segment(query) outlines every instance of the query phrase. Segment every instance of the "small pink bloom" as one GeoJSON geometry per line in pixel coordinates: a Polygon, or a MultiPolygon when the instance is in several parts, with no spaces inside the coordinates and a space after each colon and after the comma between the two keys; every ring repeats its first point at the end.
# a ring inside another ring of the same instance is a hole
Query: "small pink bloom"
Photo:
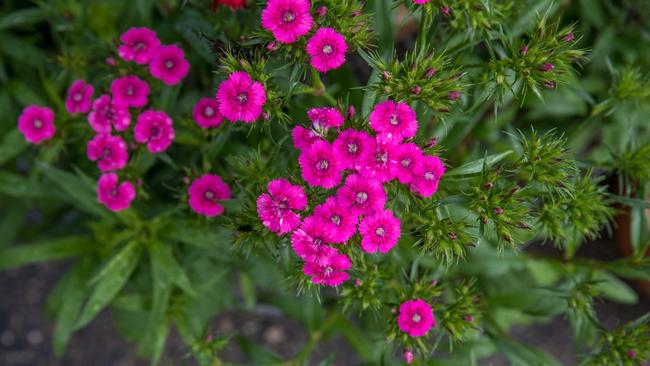
{"type": "Polygon", "coordinates": [[[450,91],[448,94],[448,99],[453,101],[459,99],[461,95],[462,94],[458,91],[450,91]]]}
{"type": "Polygon", "coordinates": [[[333,148],[332,145],[325,141],[317,141],[310,146],[303,149],[298,161],[301,169],[303,179],[312,187],[319,186],[328,189],[335,187],[340,183],[342,168],[340,164],[340,158],[333,148]]]}
{"type": "Polygon", "coordinates": [[[427,3],[431,0],[413,0],[414,3],[420,5],[422,5],[427,3]]]}
{"type": "Polygon", "coordinates": [[[421,149],[414,143],[406,143],[398,146],[394,155],[396,163],[395,167],[397,178],[401,184],[408,184],[412,182],[413,178],[413,173],[417,164],[420,162],[423,157],[421,149]]]}
{"type": "Polygon", "coordinates": [[[184,51],[180,48],[174,45],[166,45],[158,47],[149,64],[149,70],[152,76],[162,81],[167,85],[177,85],[181,80],[187,76],[190,66],[184,57],[184,51]]]}
{"type": "Polygon", "coordinates": [[[118,49],[118,55],[126,61],[133,61],[139,64],[148,64],[155,52],[160,45],[160,42],[155,32],[150,29],[142,27],[133,27],[119,37],[122,43],[118,49]]]}
{"type": "Polygon", "coordinates": [[[572,42],[575,38],[574,34],[571,32],[569,33],[563,37],[563,40],[566,42],[572,42]]]}
{"type": "Polygon", "coordinates": [[[196,123],[202,128],[206,129],[212,127],[218,127],[223,122],[223,118],[219,110],[219,105],[216,99],[212,98],[204,97],[199,100],[194,106],[192,116],[196,123]]]}
{"type": "Polygon", "coordinates": [[[420,161],[416,166],[413,173],[413,179],[411,185],[411,189],[427,199],[437,191],[439,181],[445,171],[444,165],[438,157],[434,156],[423,156],[420,161]]]}
{"type": "Polygon", "coordinates": [[[217,93],[217,99],[221,114],[229,120],[233,122],[240,121],[251,123],[258,119],[262,113],[264,105],[266,101],[266,96],[263,84],[252,79],[249,74],[243,71],[236,71],[229,75],[228,79],[222,82],[217,93]]]}
{"type": "Polygon", "coordinates": [[[143,80],[136,76],[125,76],[114,80],[111,84],[110,89],[113,99],[113,103],[120,106],[140,108],[145,106],[147,103],[150,90],[149,85],[143,80]]]}
{"type": "Polygon", "coordinates": [[[88,116],[88,121],[92,129],[96,132],[102,134],[110,134],[113,127],[118,131],[123,131],[127,129],[131,121],[131,116],[126,106],[116,105],[112,102],[110,95],[101,95],[92,103],[92,110],[88,116]]]}
{"type": "Polygon", "coordinates": [[[341,159],[341,164],[343,168],[357,170],[361,169],[361,165],[365,158],[371,153],[374,146],[374,140],[370,135],[365,132],[352,129],[346,129],[338,135],[332,146],[341,159]]]}
{"type": "Polygon", "coordinates": [[[321,223],[319,218],[311,216],[304,219],[299,228],[292,234],[291,241],[292,247],[299,257],[306,261],[320,264],[326,262],[327,258],[338,252],[327,244],[327,239],[330,235],[325,227],[321,223]]]}
{"type": "Polygon", "coordinates": [[[546,72],[553,70],[555,67],[556,66],[551,63],[543,63],[539,68],[541,71],[546,72]]]}
{"type": "Polygon", "coordinates": [[[355,117],[356,113],[356,110],[354,106],[350,105],[347,110],[345,115],[346,119],[351,120],[355,117]]]}
{"type": "Polygon", "coordinates": [[[318,31],[308,40],[306,48],[307,52],[311,57],[311,65],[317,70],[321,72],[325,72],[338,68],[345,63],[345,56],[348,47],[345,41],[345,37],[331,28],[318,28],[318,31]]]}
{"type": "Polygon", "coordinates": [[[366,216],[359,225],[359,231],[362,237],[361,246],[364,251],[368,253],[375,253],[378,251],[381,253],[388,253],[397,243],[401,234],[400,227],[400,221],[395,217],[391,211],[384,210],[378,212],[371,216],[366,216]]]}
{"type": "Polygon", "coordinates": [[[172,119],[166,113],[152,110],[148,110],[139,115],[134,130],[134,136],[136,141],[141,144],[146,144],[149,151],[153,153],[157,153],[165,151],[171,144],[175,136],[172,119]]]}
{"type": "Polygon", "coordinates": [[[118,175],[114,173],[104,173],[99,179],[97,185],[97,197],[98,201],[106,206],[110,211],[120,211],[128,208],[136,196],[136,190],[132,183],[127,181],[118,184],[118,175]]]}
{"type": "Polygon", "coordinates": [[[336,196],[331,196],[324,203],[316,207],[314,211],[314,217],[318,218],[321,223],[325,228],[327,238],[326,241],[330,243],[343,243],[350,239],[355,233],[358,220],[358,216],[352,213],[337,201],[336,196]]]}
{"type": "Polygon", "coordinates": [[[440,10],[443,14],[448,15],[449,15],[450,11],[450,8],[448,6],[444,6],[440,8],[440,10]]]}
{"type": "Polygon", "coordinates": [[[320,17],[324,17],[327,13],[327,7],[325,6],[321,6],[316,9],[316,15],[320,17]]]}
{"type": "Polygon", "coordinates": [[[29,143],[35,144],[39,144],[43,141],[51,139],[57,130],[54,124],[54,113],[50,108],[37,106],[38,105],[31,105],[23,109],[23,110],[18,119],[18,129],[29,143]]]}
{"type": "Polygon", "coordinates": [[[284,179],[276,179],[269,182],[267,186],[269,193],[265,193],[259,196],[257,200],[257,209],[258,215],[265,227],[274,232],[280,235],[294,231],[301,224],[301,217],[292,210],[303,211],[307,205],[307,197],[303,188],[297,185],[293,185],[288,181],[284,179]]]}
{"type": "Polygon", "coordinates": [[[369,123],[372,129],[379,135],[384,135],[389,138],[398,140],[400,142],[405,139],[414,137],[418,129],[418,124],[415,112],[411,109],[409,105],[405,103],[388,100],[375,106],[369,117],[369,123]]]}
{"type": "Polygon", "coordinates": [[[115,59],[116,58],[111,57],[107,57],[105,61],[107,65],[111,66],[115,66],[117,63],[115,59]]]}
{"type": "Polygon", "coordinates": [[[313,24],[313,19],[310,14],[310,9],[311,5],[309,0],[270,0],[262,13],[261,22],[263,28],[270,31],[279,42],[287,44],[292,43],[309,32],[313,24]]]}
{"type": "Polygon", "coordinates": [[[65,104],[66,109],[69,114],[86,113],[90,110],[94,89],[92,85],[86,83],[82,80],[75,80],[69,88],[67,92],[67,98],[65,104]]]}
{"type": "Polygon", "coordinates": [[[520,54],[521,56],[525,56],[527,55],[529,51],[529,47],[526,45],[525,45],[520,48],[520,54]]]}
{"type": "Polygon", "coordinates": [[[355,281],[355,285],[356,287],[360,287],[363,283],[361,279],[357,278],[355,281]]]}
{"type": "Polygon", "coordinates": [[[269,42],[266,47],[267,50],[271,52],[273,52],[280,48],[276,42],[269,42]]]}
{"type": "Polygon", "coordinates": [[[556,83],[553,81],[546,81],[542,84],[548,89],[552,89],[551,90],[556,88],[556,83]]]}
{"type": "Polygon", "coordinates": [[[343,254],[336,253],[329,256],[323,261],[319,263],[306,262],[303,268],[304,274],[312,277],[312,283],[335,287],[340,285],[348,279],[350,275],[346,272],[351,266],[351,262],[349,257],[343,254]]]}
{"type": "Polygon", "coordinates": [[[308,111],[307,114],[312,123],[313,127],[318,131],[326,131],[330,128],[337,128],[343,126],[344,119],[341,113],[338,109],[334,108],[326,107],[321,108],[313,108],[308,111]]]}
{"type": "Polygon", "coordinates": [[[386,202],[386,194],[381,184],[376,181],[364,178],[358,174],[352,174],[346,178],[345,185],[338,190],[337,195],[337,202],[356,215],[371,215],[378,211],[383,209],[386,202]]]}
{"type": "Polygon", "coordinates": [[[204,215],[208,217],[212,217],[220,215],[224,212],[224,207],[218,202],[231,199],[230,187],[217,175],[209,174],[206,174],[194,180],[189,188],[189,202],[190,206],[196,213],[204,215]]]}
{"type": "Polygon", "coordinates": [[[414,359],[414,355],[412,351],[407,349],[406,351],[405,349],[403,356],[405,363],[410,364],[412,363],[414,359]]]}
{"type": "Polygon", "coordinates": [[[98,134],[87,143],[87,156],[89,160],[96,161],[100,170],[104,172],[109,171],[113,171],[122,169],[127,165],[128,159],[127,145],[121,137],[117,136],[112,136],[108,134],[98,134]]]}
{"type": "Polygon", "coordinates": [[[301,150],[310,146],[317,141],[324,141],[317,132],[311,129],[307,129],[301,126],[296,126],[292,131],[292,137],[294,145],[296,149],[301,150]]]}
{"type": "Polygon", "coordinates": [[[370,152],[361,163],[361,167],[360,171],[361,175],[368,179],[376,180],[379,182],[388,182],[395,178],[396,174],[396,165],[395,154],[398,147],[396,141],[383,136],[379,136],[375,140],[371,147],[370,152]]]}
{"type": "Polygon", "coordinates": [[[431,307],[426,301],[419,299],[407,301],[401,304],[399,309],[398,322],[399,329],[413,337],[425,336],[431,328],[436,326],[436,321],[431,307]]]}

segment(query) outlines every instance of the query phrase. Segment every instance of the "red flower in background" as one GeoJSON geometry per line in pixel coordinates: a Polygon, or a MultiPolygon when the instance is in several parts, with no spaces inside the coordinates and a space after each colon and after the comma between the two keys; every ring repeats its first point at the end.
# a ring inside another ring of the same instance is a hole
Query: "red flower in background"
{"type": "Polygon", "coordinates": [[[217,10],[219,5],[224,5],[229,7],[233,9],[236,9],[243,8],[244,4],[244,0],[213,0],[212,10],[216,13],[217,10]]]}

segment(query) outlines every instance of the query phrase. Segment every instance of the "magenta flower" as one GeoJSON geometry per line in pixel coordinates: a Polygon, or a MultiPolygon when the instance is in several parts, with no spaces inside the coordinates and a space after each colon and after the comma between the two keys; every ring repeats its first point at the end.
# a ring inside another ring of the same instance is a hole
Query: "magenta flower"
{"type": "Polygon", "coordinates": [[[328,189],[335,187],[340,183],[342,168],[340,164],[340,158],[329,143],[325,141],[317,141],[310,146],[302,150],[298,160],[301,170],[303,179],[311,186],[315,187],[319,186],[328,189]]]}
{"type": "Polygon", "coordinates": [[[143,80],[136,76],[125,76],[114,80],[111,84],[110,89],[113,99],[113,103],[120,106],[140,108],[145,106],[147,103],[150,90],[149,85],[143,80]]]}
{"type": "Polygon", "coordinates": [[[341,166],[346,169],[360,170],[362,164],[374,147],[374,140],[370,135],[365,132],[352,129],[346,129],[339,134],[333,144],[334,151],[341,157],[341,166]]]}
{"type": "Polygon", "coordinates": [[[147,64],[152,58],[155,52],[160,45],[160,42],[154,30],[143,27],[134,27],[123,33],[120,37],[121,44],[118,49],[118,55],[126,61],[133,61],[139,64],[147,64]]]}
{"type": "Polygon", "coordinates": [[[381,253],[388,253],[397,243],[401,234],[400,229],[400,221],[395,217],[391,211],[384,210],[378,212],[371,216],[364,217],[359,225],[359,231],[362,238],[361,245],[362,249],[368,253],[375,253],[378,251],[381,253]]]}
{"type": "Polygon", "coordinates": [[[431,0],[413,0],[414,3],[420,5],[422,5],[427,3],[431,0]]]}
{"type": "Polygon", "coordinates": [[[223,122],[223,118],[219,110],[219,105],[216,99],[212,98],[204,97],[199,100],[194,106],[192,116],[196,123],[202,128],[206,129],[212,127],[218,127],[223,122]]]}
{"type": "Polygon", "coordinates": [[[218,202],[231,199],[230,187],[217,175],[209,174],[206,174],[194,180],[189,187],[189,206],[197,213],[208,217],[212,217],[220,215],[224,212],[224,207],[218,202]]]}
{"type": "Polygon", "coordinates": [[[358,216],[352,213],[343,206],[337,202],[336,196],[331,196],[324,203],[316,207],[314,211],[314,217],[318,218],[322,226],[324,226],[326,234],[326,241],[330,243],[343,243],[350,239],[355,233],[358,220],[358,216]]]}
{"type": "Polygon", "coordinates": [[[307,129],[301,126],[296,126],[292,131],[292,137],[295,148],[299,150],[310,147],[314,143],[317,141],[324,141],[317,132],[311,129],[307,129]]]}
{"type": "Polygon", "coordinates": [[[543,64],[539,66],[539,69],[544,72],[548,72],[554,69],[555,67],[555,65],[551,63],[543,63],[543,64]]]}
{"type": "Polygon", "coordinates": [[[83,80],[75,80],[69,88],[67,92],[67,96],[65,106],[69,114],[86,113],[90,110],[92,101],[92,96],[94,92],[93,86],[84,82],[83,80]]]}
{"type": "Polygon", "coordinates": [[[100,170],[104,172],[123,169],[127,165],[128,157],[127,146],[124,140],[118,136],[112,136],[108,134],[98,134],[87,143],[87,156],[89,160],[96,161],[100,170]]]}
{"type": "Polygon", "coordinates": [[[405,139],[414,137],[417,132],[418,124],[415,113],[408,104],[401,102],[398,103],[392,100],[388,100],[375,106],[369,117],[369,123],[372,129],[379,135],[384,135],[391,139],[395,139],[399,142],[405,139]]]}
{"type": "Polygon", "coordinates": [[[313,24],[313,19],[310,13],[310,9],[311,5],[309,0],[270,0],[262,13],[261,22],[263,28],[270,31],[279,42],[287,44],[292,43],[309,32],[313,24]]]}
{"type": "Polygon", "coordinates": [[[134,136],[136,141],[142,144],[146,144],[149,151],[153,153],[157,153],[165,151],[170,145],[175,137],[175,133],[172,120],[166,113],[152,110],[148,110],[139,115],[134,130],[134,136]]]}
{"type": "Polygon", "coordinates": [[[411,187],[413,191],[418,193],[423,197],[427,198],[437,191],[439,181],[445,171],[444,165],[438,157],[434,156],[423,156],[415,167],[411,187]]]}
{"type": "Polygon", "coordinates": [[[306,47],[307,52],[311,57],[311,64],[318,72],[326,72],[339,67],[345,63],[345,55],[347,51],[347,45],[345,41],[345,37],[331,28],[324,27],[319,29],[309,40],[306,47]]]}
{"type": "Polygon", "coordinates": [[[313,216],[305,218],[299,228],[292,234],[291,239],[292,247],[298,256],[307,262],[311,262],[319,264],[326,262],[327,258],[337,253],[337,250],[327,245],[327,240],[330,235],[325,227],[321,224],[320,219],[313,216]]]}
{"type": "Polygon", "coordinates": [[[337,202],[352,213],[358,215],[372,215],[377,211],[383,209],[386,202],[386,194],[381,183],[373,180],[367,179],[358,174],[352,174],[346,178],[345,185],[338,190],[337,195],[337,202]]]}
{"type": "Polygon", "coordinates": [[[421,149],[414,143],[406,143],[398,145],[395,151],[394,158],[396,162],[395,166],[397,179],[403,184],[407,184],[412,183],[414,171],[422,159],[423,155],[421,149]]]}
{"type": "Polygon", "coordinates": [[[92,110],[88,116],[88,121],[92,129],[96,132],[102,134],[110,134],[113,127],[118,131],[123,131],[127,129],[131,121],[131,115],[126,106],[116,105],[112,102],[110,95],[101,95],[92,103],[92,110]]]}
{"type": "Polygon", "coordinates": [[[307,114],[312,123],[313,127],[318,131],[326,131],[330,128],[337,128],[342,126],[344,121],[343,115],[341,113],[338,109],[329,107],[322,108],[313,108],[308,111],[307,114]]]}
{"type": "Polygon", "coordinates": [[[400,330],[408,334],[413,337],[425,336],[431,328],[436,326],[436,321],[431,307],[426,301],[419,299],[407,301],[401,304],[399,309],[399,313],[397,321],[400,330]]]}
{"type": "Polygon", "coordinates": [[[33,105],[24,108],[18,119],[18,129],[29,143],[36,144],[40,144],[41,142],[52,138],[56,132],[56,128],[54,124],[54,113],[50,108],[33,105]]]}
{"type": "Polygon", "coordinates": [[[312,277],[312,283],[330,286],[339,286],[349,278],[348,272],[344,272],[351,267],[351,262],[349,257],[343,254],[335,253],[319,263],[307,262],[304,264],[303,271],[305,275],[312,277]]]}
{"type": "Polygon", "coordinates": [[[97,197],[98,201],[106,206],[110,211],[120,211],[128,208],[136,196],[136,191],[134,185],[126,180],[118,185],[118,175],[115,173],[104,173],[99,179],[97,185],[97,197]]]}
{"type": "Polygon", "coordinates": [[[174,45],[166,45],[158,47],[149,64],[149,71],[153,77],[163,81],[167,85],[177,85],[181,80],[187,76],[190,66],[184,57],[184,51],[180,48],[174,45]]]}
{"type": "Polygon", "coordinates": [[[217,99],[221,114],[229,120],[233,122],[240,121],[251,123],[258,119],[262,113],[263,107],[266,101],[266,96],[263,84],[252,79],[249,74],[243,71],[236,71],[229,75],[228,79],[222,82],[217,93],[217,99]]]}
{"type": "Polygon", "coordinates": [[[360,163],[361,167],[360,171],[361,175],[368,179],[376,180],[380,182],[388,182],[395,178],[396,172],[396,167],[397,163],[395,159],[395,153],[398,148],[396,141],[387,138],[383,136],[378,136],[373,143],[369,153],[365,156],[364,160],[360,163]]]}
{"type": "Polygon", "coordinates": [[[301,224],[301,217],[292,210],[303,211],[307,205],[307,197],[303,188],[297,185],[293,185],[288,181],[284,179],[276,179],[269,182],[267,186],[269,193],[265,193],[259,196],[257,200],[257,209],[258,215],[265,227],[274,232],[280,235],[294,231],[301,224]]]}

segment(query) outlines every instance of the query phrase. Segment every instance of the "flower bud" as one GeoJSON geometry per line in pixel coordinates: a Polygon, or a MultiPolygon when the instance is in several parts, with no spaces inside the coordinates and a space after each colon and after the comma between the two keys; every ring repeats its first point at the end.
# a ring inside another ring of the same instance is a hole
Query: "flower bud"
{"type": "Polygon", "coordinates": [[[529,50],[528,46],[525,45],[521,47],[519,52],[520,52],[521,57],[522,56],[526,56],[529,50]]]}
{"type": "Polygon", "coordinates": [[[355,107],[351,105],[350,105],[347,110],[346,113],[346,118],[349,120],[353,119],[355,117],[356,113],[355,107]]]}
{"type": "Polygon", "coordinates": [[[450,11],[450,8],[448,6],[444,6],[440,8],[440,10],[443,14],[448,15],[449,15],[450,11]]]}
{"type": "Polygon", "coordinates": [[[563,41],[568,42],[572,42],[575,38],[574,34],[571,32],[569,33],[563,37],[563,41]]]}
{"type": "Polygon", "coordinates": [[[267,112],[263,112],[262,116],[265,121],[270,119],[270,114],[267,112]]]}
{"type": "Polygon", "coordinates": [[[358,10],[352,12],[352,17],[357,17],[362,13],[358,10]]]}
{"type": "Polygon", "coordinates": [[[325,6],[321,6],[316,9],[316,12],[315,12],[318,17],[324,17],[327,13],[327,7],[325,6]]]}
{"type": "Polygon", "coordinates": [[[425,144],[425,147],[430,149],[436,146],[438,142],[438,139],[435,137],[431,139],[425,144]]]}
{"type": "Polygon", "coordinates": [[[428,79],[429,78],[433,77],[436,73],[437,72],[436,68],[432,67],[430,67],[430,68],[426,70],[425,75],[428,79]]]}
{"type": "Polygon", "coordinates": [[[493,211],[495,215],[500,215],[502,214],[504,210],[500,207],[498,207],[498,206],[494,208],[493,211]]]}
{"type": "Polygon", "coordinates": [[[386,81],[390,79],[391,77],[391,73],[389,71],[385,70],[382,72],[382,76],[381,76],[384,81],[386,81]]]}
{"type": "Polygon", "coordinates": [[[448,99],[451,100],[455,100],[459,99],[461,95],[459,91],[450,91],[448,94],[448,99]]]}
{"type": "Polygon", "coordinates": [[[355,281],[355,286],[358,287],[362,285],[363,283],[361,279],[357,278],[355,281]]]}
{"type": "Polygon", "coordinates": [[[106,60],[106,64],[110,66],[115,66],[116,64],[116,60],[112,57],[107,57],[106,60]]]}
{"type": "Polygon", "coordinates": [[[636,358],[637,354],[634,350],[630,349],[627,352],[627,356],[632,359],[636,358]]]}
{"type": "Polygon", "coordinates": [[[396,314],[397,311],[395,307],[392,307],[390,311],[391,311],[391,314],[396,314]]]}
{"type": "Polygon", "coordinates": [[[483,187],[487,190],[491,190],[489,189],[493,188],[494,184],[492,182],[488,182],[486,183],[485,183],[483,187]]]}
{"type": "Polygon", "coordinates": [[[249,64],[248,60],[242,58],[242,59],[239,60],[240,65],[244,68],[246,68],[250,67],[250,62],[249,64]]]}
{"type": "Polygon", "coordinates": [[[555,67],[556,66],[551,63],[545,63],[541,65],[540,65],[539,69],[544,72],[547,72],[553,70],[555,67]]]}
{"type": "Polygon", "coordinates": [[[456,232],[450,232],[449,235],[450,240],[454,241],[457,240],[458,237],[456,232]]]}
{"type": "Polygon", "coordinates": [[[556,87],[556,83],[553,81],[546,81],[545,80],[544,85],[547,89],[555,89],[556,87]]]}
{"type": "Polygon", "coordinates": [[[468,322],[472,322],[474,321],[474,317],[472,315],[469,315],[465,316],[465,321],[468,322]]]}
{"type": "Polygon", "coordinates": [[[413,352],[408,349],[407,349],[404,351],[403,358],[405,362],[405,363],[410,364],[413,362],[414,358],[413,352]]]}
{"type": "Polygon", "coordinates": [[[416,95],[421,93],[422,89],[420,86],[416,85],[411,88],[411,92],[416,95]]]}
{"type": "Polygon", "coordinates": [[[279,47],[279,45],[275,42],[270,42],[266,45],[266,49],[271,52],[272,52],[276,51],[279,47]]]}
{"type": "Polygon", "coordinates": [[[191,181],[189,177],[185,176],[184,178],[183,176],[183,182],[185,185],[189,185],[191,181]]]}

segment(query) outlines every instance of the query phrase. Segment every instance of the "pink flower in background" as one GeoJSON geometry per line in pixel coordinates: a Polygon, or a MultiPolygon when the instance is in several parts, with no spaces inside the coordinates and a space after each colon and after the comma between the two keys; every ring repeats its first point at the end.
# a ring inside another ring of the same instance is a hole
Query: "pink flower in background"
{"type": "Polygon", "coordinates": [[[365,178],[358,174],[352,174],[346,178],[345,185],[339,189],[336,196],[338,203],[348,210],[357,215],[371,215],[378,211],[383,209],[386,202],[386,194],[381,183],[365,178]]]}
{"type": "Polygon", "coordinates": [[[373,143],[369,153],[365,156],[364,160],[360,163],[361,167],[360,171],[361,175],[368,179],[372,179],[381,182],[387,182],[395,178],[396,172],[396,167],[395,154],[398,147],[395,141],[382,136],[378,136],[373,143]]]}
{"type": "Polygon", "coordinates": [[[112,100],[114,104],[119,106],[140,108],[145,106],[147,103],[150,90],[149,85],[143,80],[136,76],[126,76],[113,80],[109,89],[112,95],[112,100]]]}
{"type": "Polygon", "coordinates": [[[415,168],[411,185],[411,189],[426,198],[432,196],[437,190],[439,181],[445,171],[444,165],[438,157],[434,156],[423,156],[415,168]]]}
{"type": "Polygon", "coordinates": [[[320,219],[312,216],[305,218],[299,228],[292,234],[291,241],[292,247],[299,257],[308,262],[321,263],[328,257],[336,253],[337,250],[327,245],[327,240],[330,235],[325,227],[321,224],[320,219]]]}
{"type": "Polygon", "coordinates": [[[432,308],[428,303],[420,299],[416,299],[407,301],[401,304],[399,309],[399,313],[397,321],[400,330],[408,334],[413,337],[425,336],[431,328],[436,326],[436,323],[432,308]]]}
{"type": "Polygon", "coordinates": [[[99,179],[97,185],[97,198],[99,202],[103,204],[112,211],[120,211],[128,208],[136,196],[136,191],[134,185],[126,180],[118,185],[118,175],[114,173],[104,173],[99,179]]]}
{"type": "Polygon", "coordinates": [[[307,129],[301,126],[296,126],[292,131],[292,137],[295,148],[299,150],[310,147],[314,143],[317,141],[324,141],[320,136],[320,135],[311,129],[307,129]]]}
{"type": "Polygon", "coordinates": [[[395,217],[391,211],[384,210],[378,212],[371,216],[364,217],[359,226],[359,231],[362,237],[361,246],[364,251],[368,253],[375,253],[378,251],[381,253],[388,253],[397,243],[401,234],[400,229],[400,221],[395,217]]]}
{"type": "Polygon", "coordinates": [[[294,231],[301,224],[301,217],[292,210],[303,211],[307,205],[307,197],[303,188],[297,185],[293,185],[288,181],[284,179],[276,179],[269,182],[267,187],[269,194],[265,193],[259,196],[257,200],[257,210],[259,218],[262,220],[263,225],[273,232],[277,233],[280,235],[294,231]]]}
{"type": "Polygon", "coordinates": [[[127,129],[131,121],[131,115],[126,106],[114,105],[109,95],[101,95],[93,102],[91,111],[88,116],[88,121],[91,127],[95,132],[103,134],[110,134],[113,127],[118,131],[123,131],[127,129]]]}
{"type": "Polygon", "coordinates": [[[338,109],[329,107],[322,108],[313,108],[308,111],[307,114],[312,123],[313,127],[318,131],[326,131],[330,128],[337,128],[342,126],[344,121],[343,115],[341,113],[338,109]]]}
{"type": "Polygon", "coordinates": [[[147,64],[152,58],[155,52],[160,45],[160,42],[154,30],[143,27],[134,27],[123,33],[120,37],[121,44],[118,49],[118,55],[126,61],[133,61],[139,64],[147,64]]]}
{"type": "Polygon", "coordinates": [[[113,136],[106,134],[98,134],[87,143],[87,156],[89,160],[96,161],[100,170],[105,172],[123,169],[127,165],[128,159],[127,145],[124,140],[118,136],[113,136]]]}
{"type": "Polygon", "coordinates": [[[249,74],[243,71],[236,71],[229,75],[228,79],[222,82],[217,93],[217,99],[221,114],[229,120],[233,122],[240,121],[251,123],[258,119],[262,113],[264,105],[266,101],[266,96],[263,84],[252,79],[249,74]]]}
{"type": "Polygon", "coordinates": [[[421,149],[414,143],[405,143],[399,145],[396,150],[394,156],[396,163],[395,167],[397,178],[401,184],[408,184],[412,182],[413,178],[413,173],[423,157],[421,149]]]}
{"type": "Polygon", "coordinates": [[[221,215],[224,211],[224,207],[218,202],[231,199],[230,187],[217,175],[211,174],[205,174],[194,180],[189,188],[189,203],[191,208],[198,213],[210,217],[221,215]]]}
{"type": "Polygon", "coordinates": [[[311,65],[317,70],[321,72],[326,72],[339,67],[345,63],[345,55],[347,51],[347,45],[345,41],[345,37],[331,28],[321,28],[308,40],[306,48],[307,52],[311,57],[311,65]]]}
{"type": "Polygon", "coordinates": [[[88,84],[83,80],[75,80],[69,88],[67,92],[67,96],[65,106],[69,114],[86,113],[90,110],[92,102],[92,96],[94,92],[94,89],[92,85],[88,84]]]}
{"type": "Polygon", "coordinates": [[[351,262],[348,256],[336,252],[318,263],[310,262],[309,261],[304,264],[303,271],[305,275],[312,277],[312,282],[316,284],[320,284],[328,286],[339,286],[349,278],[348,272],[344,272],[351,267],[351,262]]]}
{"type": "Polygon", "coordinates": [[[33,105],[24,108],[18,119],[18,129],[29,143],[36,144],[40,144],[41,142],[52,138],[56,132],[56,128],[54,124],[54,113],[50,108],[33,105]]]}
{"type": "Polygon", "coordinates": [[[372,137],[365,132],[352,129],[346,129],[339,134],[333,144],[333,147],[336,153],[340,156],[342,167],[346,169],[361,170],[361,164],[371,151],[374,145],[374,141],[372,137]]]}
{"type": "Polygon", "coordinates": [[[340,183],[342,169],[340,165],[340,158],[329,143],[325,141],[317,141],[310,146],[303,149],[298,161],[301,169],[303,179],[312,187],[319,186],[328,189],[335,187],[340,183]]]}
{"type": "Polygon", "coordinates": [[[422,5],[427,3],[431,0],[413,0],[414,3],[420,5],[422,5]]]}
{"type": "Polygon", "coordinates": [[[134,136],[136,141],[142,144],[146,144],[149,151],[153,153],[157,153],[165,151],[171,144],[175,136],[172,120],[166,113],[152,110],[144,112],[138,116],[137,122],[134,128],[134,136]]]}
{"type": "Polygon", "coordinates": [[[418,125],[415,112],[411,109],[409,105],[405,103],[390,100],[377,104],[369,116],[369,123],[372,129],[379,135],[384,135],[389,138],[399,140],[400,142],[404,139],[414,137],[418,129],[418,125]]]}
{"type": "Polygon", "coordinates": [[[287,44],[292,43],[309,32],[313,24],[313,19],[310,13],[310,9],[311,5],[309,0],[269,0],[262,13],[261,20],[262,27],[272,33],[279,42],[287,44]]]}
{"type": "Polygon", "coordinates": [[[149,70],[152,76],[162,81],[167,85],[177,85],[181,80],[187,76],[190,66],[184,57],[184,51],[180,48],[174,45],[165,45],[157,48],[149,64],[149,70]]]}
{"type": "Polygon", "coordinates": [[[204,97],[199,100],[194,106],[192,116],[196,123],[202,128],[218,127],[223,122],[223,118],[219,110],[219,105],[216,99],[212,98],[204,97]]]}
{"type": "Polygon", "coordinates": [[[326,241],[330,243],[343,243],[350,239],[355,233],[358,220],[358,216],[352,213],[337,202],[336,196],[331,196],[324,203],[316,207],[314,211],[314,217],[318,218],[321,224],[325,227],[326,237],[326,241]]]}

